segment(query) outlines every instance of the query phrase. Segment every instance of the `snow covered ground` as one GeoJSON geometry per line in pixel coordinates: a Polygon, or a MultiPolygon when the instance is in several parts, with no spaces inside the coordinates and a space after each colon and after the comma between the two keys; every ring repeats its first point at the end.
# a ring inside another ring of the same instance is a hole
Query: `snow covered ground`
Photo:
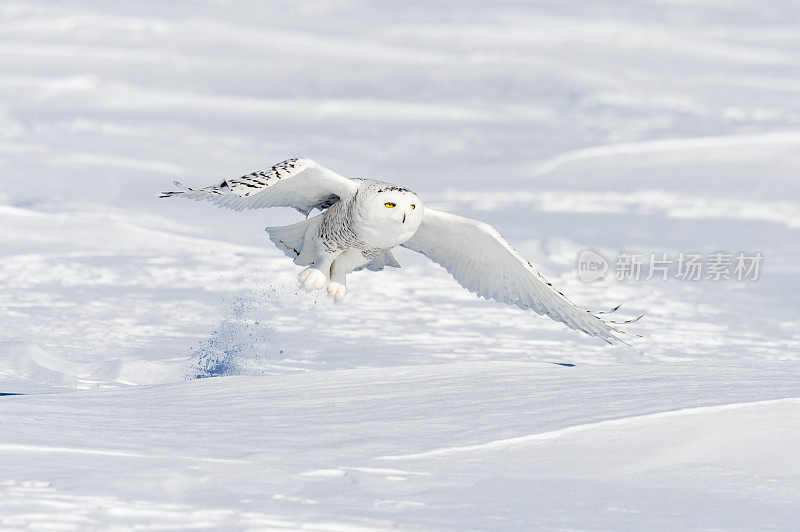
{"type": "Polygon", "coordinates": [[[800,518],[800,353],[800,9],[796,2],[536,2],[132,2],[8,2],[0,9],[0,528],[511,529],[793,529],[800,518]],[[297,221],[299,214],[283,210],[237,213],[189,202],[153,199],[175,179],[202,186],[298,155],[306,155],[345,175],[385,179],[412,187],[428,204],[491,223],[564,292],[586,308],[604,310],[623,302],[624,316],[647,315],[629,331],[644,336],[630,347],[610,347],[532,313],[473,298],[436,265],[404,249],[396,252],[403,269],[352,275],[347,303],[336,307],[324,296],[298,292],[295,266],[269,244],[262,227],[297,221]],[[761,253],[764,258],[757,281],[579,280],[575,261],[585,248],[611,258],[620,253],[761,253]]]}

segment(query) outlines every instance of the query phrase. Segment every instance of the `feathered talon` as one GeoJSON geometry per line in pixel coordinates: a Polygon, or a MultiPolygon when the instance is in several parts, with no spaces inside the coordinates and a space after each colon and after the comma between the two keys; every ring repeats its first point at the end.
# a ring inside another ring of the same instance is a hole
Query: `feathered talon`
{"type": "Polygon", "coordinates": [[[347,293],[347,289],[345,285],[334,281],[330,281],[327,288],[328,294],[333,297],[335,302],[338,303],[342,301],[345,297],[347,293]]]}

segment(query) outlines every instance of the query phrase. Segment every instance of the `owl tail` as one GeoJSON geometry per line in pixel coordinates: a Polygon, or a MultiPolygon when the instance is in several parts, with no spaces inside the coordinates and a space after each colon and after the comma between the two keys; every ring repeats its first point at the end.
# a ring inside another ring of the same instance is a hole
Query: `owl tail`
{"type": "Polygon", "coordinates": [[[307,219],[292,225],[266,228],[271,241],[298,265],[305,266],[312,264],[316,258],[316,247],[313,237],[322,221],[321,214],[315,217],[307,219]]]}

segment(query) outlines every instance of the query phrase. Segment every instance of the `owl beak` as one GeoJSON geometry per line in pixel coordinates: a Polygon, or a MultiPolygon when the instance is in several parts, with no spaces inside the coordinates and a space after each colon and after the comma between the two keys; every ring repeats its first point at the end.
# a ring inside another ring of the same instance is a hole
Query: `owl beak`
{"type": "Polygon", "coordinates": [[[404,212],[403,215],[402,223],[405,223],[406,218],[406,214],[404,212]]]}

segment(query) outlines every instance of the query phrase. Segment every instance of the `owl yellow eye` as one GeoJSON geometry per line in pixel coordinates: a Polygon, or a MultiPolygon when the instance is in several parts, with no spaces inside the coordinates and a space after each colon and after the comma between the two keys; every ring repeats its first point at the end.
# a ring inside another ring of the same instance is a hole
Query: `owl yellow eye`
{"type": "Polygon", "coordinates": [[[411,204],[410,207],[413,211],[415,208],[415,204],[411,204]]]}
{"type": "Polygon", "coordinates": [[[385,202],[385,207],[389,208],[393,208],[397,205],[395,203],[391,202],[387,202],[386,204],[385,202]]]}

